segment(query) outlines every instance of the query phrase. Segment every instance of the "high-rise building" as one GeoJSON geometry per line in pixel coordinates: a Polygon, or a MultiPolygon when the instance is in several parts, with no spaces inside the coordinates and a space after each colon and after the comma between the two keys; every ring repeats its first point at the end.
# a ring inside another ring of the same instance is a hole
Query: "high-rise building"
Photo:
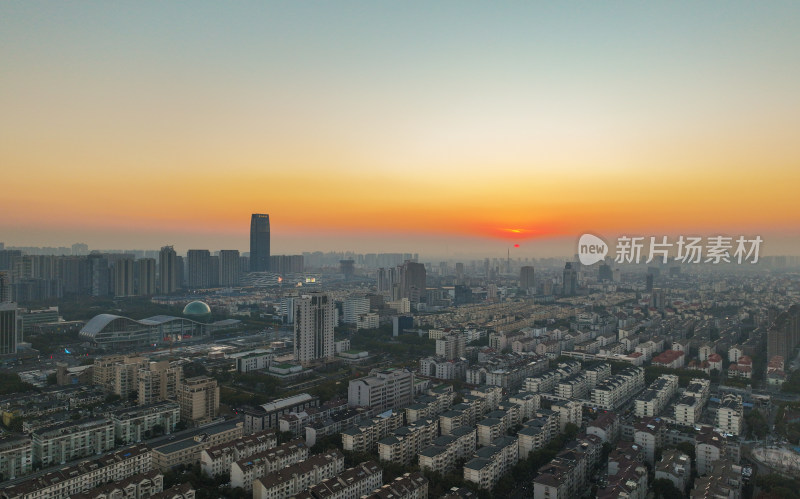
{"type": "Polygon", "coordinates": [[[654,274],[648,272],[646,276],[646,287],[645,292],[649,292],[653,291],[654,279],[654,274]]]}
{"type": "Polygon", "coordinates": [[[336,322],[334,302],[326,293],[312,293],[294,299],[294,352],[296,360],[306,365],[315,361],[329,359],[334,356],[334,346],[333,342],[335,321],[336,322]]]}
{"type": "Polygon", "coordinates": [[[152,258],[144,258],[136,261],[136,294],[142,296],[147,296],[155,294],[156,290],[156,281],[155,277],[156,273],[156,260],[152,258]]]}
{"type": "Polygon", "coordinates": [[[133,296],[135,293],[134,283],[135,281],[134,262],[133,258],[123,258],[116,260],[113,267],[114,287],[114,296],[119,297],[133,296]]]}
{"type": "Polygon", "coordinates": [[[216,380],[207,376],[198,376],[196,377],[188,378],[178,385],[177,401],[180,406],[181,419],[190,423],[199,424],[209,422],[215,418],[219,412],[220,392],[218,384],[216,380]]]}
{"type": "Polygon", "coordinates": [[[107,256],[93,251],[88,257],[91,287],[91,295],[96,297],[99,296],[108,296],[110,293],[110,281],[109,262],[107,256]]]}
{"type": "Polygon", "coordinates": [[[11,301],[11,280],[9,275],[7,271],[0,271],[0,303],[8,302],[11,301]]]}
{"type": "Polygon", "coordinates": [[[219,287],[220,267],[220,259],[218,255],[210,255],[208,261],[208,287],[219,287]]]}
{"type": "Polygon", "coordinates": [[[412,304],[419,304],[426,291],[426,270],[424,264],[417,263],[409,260],[404,263],[400,269],[400,277],[401,297],[409,299],[412,304]]]}
{"type": "Polygon", "coordinates": [[[17,307],[16,303],[10,302],[5,303],[0,303],[0,355],[5,354],[12,354],[16,352],[17,346],[17,307]]]}
{"type": "Polygon", "coordinates": [[[208,288],[210,281],[209,277],[210,265],[210,252],[207,250],[188,250],[187,255],[187,262],[188,270],[186,278],[187,288],[208,288]]]}
{"type": "Polygon", "coordinates": [[[611,267],[607,263],[603,263],[598,266],[598,281],[613,281],[613,271],[611,267]]]}
{"type": "Polygon", "coordinates": [[[219,285],[225,287],[238,286],[240,281],[240,255],[238,250],[221,250],[219,254],[219,285]]]}
{"type": "Polygon", "coordinates": [[[520,288],[524,291],[529,294],[533,294],[534,286],[534,266],[523,266],[520,270],[520,288]]]}
{"type": "Polygon", "coordinates": [[[74,256],[81,256],[89,254],[89,248],[87,244],[81,243],[74,243],[71,248],[71,254],[74,256]]]}
{"type": "Polygon", "coordinates": [[[159,255],[159,293],[166,294],[173,293],[178,290],[179,284],[178,278],[179,276],[178,261],[176,253],[172,246],[165,246],[161,248],[159,255]]]}
{"type": "Polygon", "coordinates": [[[250,272],[261,272],[270,270],[270,226],[268,214],[251,214],[250,241],[250,272]]]}
{"type": "Polygon", "coordinates": [[[166,361],[151,362],[146,366],[140,367],[137,374],[137,392],[139,405],[147,405],[166,400],[175,398],[180,384],[181,384],[183,372],[182,367],[176,362],[171,363],[166,361]]]}
{"type": "Polygon", "coordinates": [[[577,273],[573,266],[572,262],[567,262],[563,271],[563,279],[562,296],[574,296],[577,292],[577,273]]]}
{"type": "Polygon", "coordinates": [[[788,310],[777,315],[776,319],[771,325],[767,334],[767,358],[770,359],[777,355],[781,356],[785,359],[792,358],[794,347],[800,343],[800,306],[796,305],[792,305],[788,310]]]}

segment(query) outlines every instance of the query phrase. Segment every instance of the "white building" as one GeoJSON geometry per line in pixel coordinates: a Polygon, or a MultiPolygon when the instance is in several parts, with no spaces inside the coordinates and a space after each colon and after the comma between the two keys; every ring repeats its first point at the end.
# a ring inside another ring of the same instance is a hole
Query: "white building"
{"type": "Polygon", "coordinates": [[[413,372],[399,369],[385,369],[383,370],[372,370],[369,376],[351,380],[348,387],[348,404],[352,407],[367,407],[380,410],[400,407],[411,404],[413,400],[414,377],[413,372]]]}
{"type": "Polygon", "coordinates": [[[312,293],[295,299],[294,328],[294,335],[295,339],[294,348],[295,359],[305,365],[322,360],[332,360],[335,354],[333,344],[334,340],[335,310],[333,300],[326,293],[312,293]]]}
{"type": "Polygon", "coordinates": [[[39,428],[32,433],[33,462],[45,467],[56,464],[63,464],[69,461],[80,458],[102,453],[111,450],[114,446],[114,424],[105,417],[85,420],[73,421],[39,428]]]}
{"type": "Polygon", "coordinates": [[[737,436],[741,434],[743,425],[743,404],[741,395],[727,394],[721,399],[716,418],[716,427],[722,431],[737,436]]]}
{"type": "Polygon", "coordinates": [[[180,407],[176,402],[164,401],[153,404],[118,410],[107,414],[113,424],[115,438],[127,444],[141,441],[152,436],[157,436],[156,433],[168,434],[173,432],[180,418],[180,407]]]}

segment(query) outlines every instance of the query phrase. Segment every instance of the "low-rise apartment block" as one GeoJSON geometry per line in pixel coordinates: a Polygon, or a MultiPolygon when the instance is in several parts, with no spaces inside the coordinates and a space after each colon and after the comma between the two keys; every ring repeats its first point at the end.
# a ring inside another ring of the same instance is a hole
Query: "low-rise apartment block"
{"type": "Polygon", "coordinates": [[[377,448],[377,442],[382,439],[388,436],[395,430],[404,425],[404,412],[400,412],[395,410],[390,410],[384,412],[373,418],[361,422],[354,427],[341,431],[343,450],[359,452],[374,452],[377,448]]]}
{"type": "Polygon", "coordinates": [[[445,474],[455,469],[456,464],[459,459],[465,459],[473,455],[477,446],[477,442],[476,433],[474,429],[466,427],[457,428],[451,435],[444,435],[436,438],[432,441],[432,445],[421,450],[418,456],[418,462],[421,469],[426,469],[445,474]]]}
{"type": "Polygon", "coordinates": [[[378,455],[382,461],[388,461],[397,463],[408,464],[417,460],[417,456],[422,449],[431,445],[433,440],[438,435],[439,421],[434,419],[425,419],[394,430],[392,435],[383,439],[378,442],[378,455]]]}
{"type": "Polygon", "coordinates": [[[180,418],[180,407],[176,402],[165,401],[152,404],[119,410],[107,413],[113,424],[115,438],[127,444],[131,443],[140,442],[144,439],[154,436],[158,433],[169,434],[173,432],[180,418]]]}
{"type": "Polygon", "coordinates": [[[422,474],[418,472],[413,473],[407,473],[391,482],[382,486],[361,499],[428,499],[429,482],[422,474]]]}
{"type": "Polygon", "coordinates": [[[230,479],[232,488],[240,487],[245,490],[251,490],[254,480],[305,460],[309,457],[308,447],[302,439],[296,439],[279,446],[256,453],[233,462],[230,466],[230,479]]]}
{"type": "Polygon", "coordinates": [[[99,454],[111,450],[114,446],[114,425],[108,418],[96,418],[92,419],[75,421],[43,427],[36,430],[31,434],[32,440],[33,462],[45,467],[56,464],[60,464],[83,457],[99,454]]]}
{"type": "Polygon", "coordinates": [[[743,404],[741,395],[727,394],[721,399],[716,418],[716,428],[726,433],[738,436],[741,434],[743,425],[743,404]]]}
{"type": "Polygon", "coordinates": [[[509,471],[519,460],[519,453],[517,439],[509,436],[504,436],[494,440],[491,444],[479,449],[475,452],[476,457],[464,464],[464,480],[475,483],[481,488],[489,490],[496,484],[500,477],[509,471]]]}
{"type": "Polygon", "coordinates": [[[644,370],[639,367],[631,367],[623,370],[613,376],[602,381],[592,390],[591,397],[592,404],[600,408],[607,410],[614,410],[618,408],[638,393],[644,386],[644,370]]]}
{"type": "Polygon", "coordinates": [[[3,480],[8,480],[23,476],[31,472],[33,460],[32,443],[31,439],[26,436],[11,436],[0,439],[0,474],[3,480]]]}
{"type": "Polygon", "coordinates": [[[325,453],[313,455],[304,461],[297,463],[275,472],[257,479],[253,483],[253,499],[286,499],[339,474],[344,471],[344,457],[340,451],[333,450],[325,453]]]}
{"type": "Polygon", "coordinates": [[[232,464],[237,461],[276,447],[277,443],[277,436],[275,430],[267,430],[250,435],[246,435],[231,441],[210,447],[201,451],[200,458],[201,470],[210,477],[230,473],[232,464]]]}
{"type": "Polygon", "coordinates": [[[153,466],[163,471],[168,471],[179,465],[200,463],[200,454],[204,450],[214,446],[232,441],[242,437],[242,430],[243,424],[241,420],[229,420],[197,428],[182,434],[176,438],[154,444],[152,449],[153,459],[153,466]]]}
{"type": "Polygon", "coordinates": [[[658,416],[664,409],[673,396],[677,393],[678,385],[678,377],[675,375],[660,375],[650,386],[635,399],[635,415],[638,417],[651,417],[658,416]]]}

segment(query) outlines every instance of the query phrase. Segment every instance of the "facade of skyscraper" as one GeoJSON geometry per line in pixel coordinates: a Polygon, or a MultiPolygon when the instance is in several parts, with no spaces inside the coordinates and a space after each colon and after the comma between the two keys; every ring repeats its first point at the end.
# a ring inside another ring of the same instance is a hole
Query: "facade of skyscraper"
{"type": "Polygon", "coordinates": [[[767,333],[767,358],[770,359],[777,355],[781,356],[785,359],[792,358],[794,349],[800,342],[800,306],[796,305],[792,305],[787,311],[778,314],[767,333]]]}
{"type": "Polygon", "coordinates": [[[262,272],[270,270],[270,226],[268,214],[251,214],[250,241],[250,272],[262,272]]]}
{"type": "Polygon", "coordinates": [[[567,262],[563,271],[563,277],[562,296],[574,296],[577,292],[577,271],[573,267],[573,262],[567,262]]]}
{"type": "Polygon", "coordinates": [[[179,274],[177,254],[172,246],[163,246],[159,253],[159,292],[165,294],[174,293],[178,288],[178,278],[179,274]]]}
{"type": "Polygon", "coordinates": [[[121,297],[131,296],[135,295],[135,289],[134,285],[135,281],[134,262],[134,258],[121,258],[116,261],[113,266],[114,296],[121,297]]]}
{"type": "Polygon", "coordinates": [[[17,335],[16,331],[17,325],[17,307],[16,303],[10,302],[0,303],[0,355],[7,354],[12,354],[16,352],[17,342],[17,335]]]}
{"type": "Polygon", "coordinates": [[[326,293],[312,293],[294,299],[294,349],[295,359],[305,365],[321,360],[333,359],[334,353],[334,340],[335,312],[333,300],[326,293]]]}
{"type": "Polygon", "coordinates": [[[142,296],[147,296],[155,294],[156,290],[156,260],[152,258],[144,258],[136,261],[136,294],[142,296]]]}
{"type": "Polygon", "coordinates": [[[534,286],[534,266],[523,266],[520,270],[520,283],[519,287],[524,291],[529,294],[533,294],[534,286]]]}
{"type": "Polygon", "coordinates": [[[225,287],[238,286],[240,281],[240,255],[238,250],[221,250],[219,254],[219,285],[225,287]]]}
{"type": "Polygon", "coordinates": [[[400,273],[400,278],[401,298],[408,298],[412,304],[416,304],[420,303],[421,299],[425,294],[426,290],[426,270],[424,264],[417,263],[412,261],[407,261],[401,266],[400,273]]]}
{"type": "Polygon", "coordinates": [[[90,277],[91,287],[91,295],[96,297],[101,296],[108,296],[110,293],[110,277],[109,262],[106,256],[100,253],[93,252],[88,257],[90,277]]]}
{"type": "Polygon", "coordinates": [[[196,249],[187,251],[187,270],[186,281],[187,287],[192,289],[209,287],[210,279],[209,280],[210,264],[210,252],[207,250],[199,250],[196,249]]]}

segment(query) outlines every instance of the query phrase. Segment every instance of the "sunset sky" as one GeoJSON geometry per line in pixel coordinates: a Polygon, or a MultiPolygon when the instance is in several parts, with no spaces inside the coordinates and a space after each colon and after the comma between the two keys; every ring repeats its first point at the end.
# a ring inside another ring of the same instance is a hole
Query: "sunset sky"
{"type": "Polygon", "coordinates": [[[515,242],[524,256],[570,254],[579,234],[698,234],[763,235],[765,253],[800,254],[800,2],[198,2],[65,2],[7,1],[0,3],[0,163],[2,170],[0,238],[7,246],[88,244],[93,248],[150,249],[173,243],[180,252],[192,248],[248,250],[249,217],[252,212],[270,213],[274,254],[319,250],[402,251],[434,255],[502,254],[515,242]]]}

